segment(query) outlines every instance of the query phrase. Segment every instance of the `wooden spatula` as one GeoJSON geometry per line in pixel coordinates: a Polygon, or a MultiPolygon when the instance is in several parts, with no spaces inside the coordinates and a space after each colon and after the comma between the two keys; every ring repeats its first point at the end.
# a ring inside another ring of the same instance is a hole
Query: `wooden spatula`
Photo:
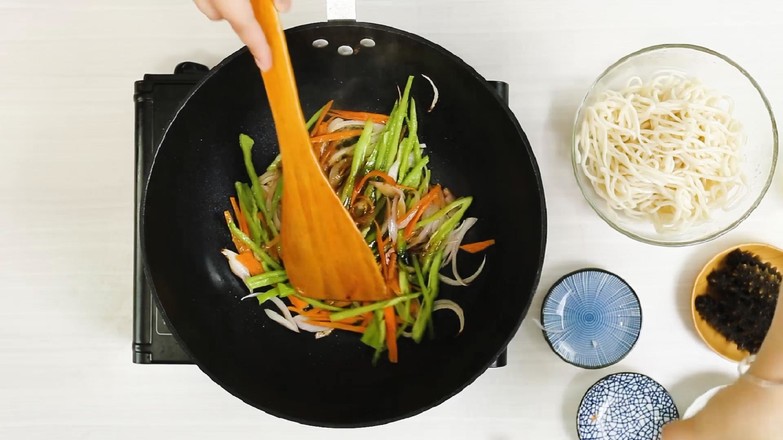
{"type": "Polygon", "coordinates": [[[272,52],[273,67],[262,74],[275,125],[282,158],[283,178],[281,241],[283,261],[291,283],[303,296],[319,299],[362,301],[381,300],[391,296],[392,292],[386,287],[372,252],[320,169],[310,143],[299,101],[298,93],[284,33],[272,0],[252,0],[255,16],[264,31],[272,52]]]}

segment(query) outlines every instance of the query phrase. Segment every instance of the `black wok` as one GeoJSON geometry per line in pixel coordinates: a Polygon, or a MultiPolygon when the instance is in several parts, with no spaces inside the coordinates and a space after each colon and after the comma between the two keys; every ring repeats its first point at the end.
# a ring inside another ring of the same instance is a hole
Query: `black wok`
{"type": "MultiPolygon", "coordinates": [[[[435,338],[418,344],[406,339],[400,343],[400,364],[371,363],[372,350],[360,343],[356,335],[343,333],[316,340],[309,334],[296,334],[269,320],[255,301],[238,301],[247,290],[230,271],[220,249],[231,245],[222,217],[236,180],[247,181],[237,140],[241,132],[255,138],[254,160],[257,168],[264,168],[277,154],[276,137],[261,78],[250,55],[244,48],[217,65],[195,89],[168,128],[152,167],[142,207],[141,230],[148,275],[158,301],[179,342],[204,372],[220,385],[249,404],[277,416],[307,424],[336,427],[374,426],[414,415],[445,401],[476,379],[506,347],[526,313],[537,286],[545,249],[545,202],[539,172],[530,145],[513,114],[478,73],[446,50],[417,36],[380,25],[352,22],[331,22],[302,26],[286,31],[305,115],[310,115],[331,98],[337,108],[388,112],[408,75],[417,75],[411,95],[416,99],[420,116],[419,135],[429,151],[434,178],[457,194],[475,196],[468,214],[480,218],[466,240],[494,238],[498,243],[487,251],[488,264],[479,279],[468,288],[443,288],[441,297],[454,299],[465,310],[465,332],[455,337],[457,322],[451,312],[434,313],[435,338]],[[429,75],[440,89],[440,100],[433,112],[427,113],[433,91],[421,74],[429,75]],[[339,56],[336,49],[344,44],[354,49],[353,55],[339,56]],[[319,38],[330,42],[325,48],[315,48],[312,42],[319,38]],[[376,46],[364,47],[358,42],[371,37],[376,46]]],[[[463,255],[460,261],[463,273],[472,272],[481,260],[479,256],[463,255]]]]}

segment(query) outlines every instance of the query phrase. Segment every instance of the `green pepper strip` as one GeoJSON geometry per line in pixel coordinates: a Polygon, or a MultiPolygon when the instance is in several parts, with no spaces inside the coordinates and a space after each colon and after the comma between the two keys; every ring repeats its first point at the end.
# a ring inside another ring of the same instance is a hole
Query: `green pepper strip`
{"type": "Polygon", "coordinates": [[[387,151],[390,147],[391,133],[394,127],[394,122],[400,110],[399,102],[395,101],[394,105],[377,144],[375,151],[373,152],[374,156],[372,162],[368,161],[365,165],[365,173],[375,169],[384,170],[387,151]]]}
{"type": "Polygon", "coordinates": [[[264,194],[259,181],[252,159],[252,148],[254,144],[254,140],[245,134],[240,134],[239,140],[242,151],[246,170],[251,182],[251,190],[258,209],[264,217],[266,223],[273,235],[278,235],[271,218],[270,213],[266,206],[264,194]]]}
{"type": "Polygon", "coordinates": [[[386,152],[386,157],[383,164],[385,172],[386,170],[387,172],[393,163],[398,152],[400,139],[404,121],[408,108],[410,92],[414,77],[411,74],[408,79],[400,101],[398,111],[394,116],[393,123],[390,119],[391,131],[391,137],[389,140],[388,149],[386,152]]]}
{"type": "MultiPolygon", "coordinates": [[[[428,241],[425,253],[424,270],[426,271],[431,267],[430,263],[434,264],[432,261],[433,254],[442,251],[447,236],[454,230],[472,201],[472,197],[466,197],[457,200],[437,213],[433,216],[445,215],[445,209],[452,205],[461,204],[458,211],[451,216],[441,225],[438,228],[428,241]]],[[[439,265],[435,269],[439,269],[439,265]]]]}
{"type": "MultiPolygon", "coordinates": [[[[270,213],[274,218],[274,213],[276,213],[278,209],[281,200],[283,187],[283,178],[282,173],[278,179],[276,185],[275,191],[273,196],[270,209],[270,213]]],[[[269,224],[274,225],[274,220],[269,224]]],[[[273,234],[277,236],[277,233],[273,234]]]]}
{"type": "Polygon", "coordinates": [[[413,165],[409,174],[407,174],[401,185],[406,186],[412,186],[414,187],[418,185],[422,177],[422,173],[425,166],[429,163],[429,156],[424,156],[413,165]]]}
{"type": "Polygon", "coordinates": [[[306,297],[300,295],[294,292],[293,295],[309,304],[314,307],[326,310],[338,312],[345,309],[338,307],[327,304],[321,301],[306,297]]]}
{"type": "Polygon", "coordinates": [[[320,116],[323,112],[326,107],[327,104],[323,106],[314,114],[311,117],[306,123],[306,128],[308,132],[309,132],[312,127],[319,118],[320,116]]]}
{"type": "Polygon", "coordinates": [[[250,192],[250,187],[241,182],[235,182],[235,189],[239,200],[239,204],[243,215],[247,221],[250,237],[258,245],[269,241],[266,231],[262,228],[257,215],[258,210],[255,201],[250,192]]]}
{"type": "Polygon", "coordinates": [[[249,277],[245,280],[245,284],[252,290],[262,287],[268,286],[286,281],[288,278],[285,270],[277,270],[273,271],[265,272],[261,274],[249,277]]]}
{"type": "Polygon", "coordinates": [[[409,133],[406,141],[401,149],[400,156],[400,165],[398,173],[398,181],[403,181],[409,170],[410,157],[413,149],[420,149],[417,136],[417,117],[415,103],[415,101],[412,97],[408,117],[408,125],[409,133]]]}
{"type": "Polygon", "coordinates": [[[342,191],[341,198],[345,206],[349,205],[351,195],[354,189],[356,177],[361,166],[364,162],[368,145],[369,146],[372,133],[373,125],[372,121],[368,119],[354,149],[354,150],[350,173],[344,186],[342,191]]]}
{"type": "Polygon", "coordinates": [[[260,246],[255,243],[235,225],[229,222],[228,226],[232,235],[236,237],[250,248],[256,257],[264,263],[270,268],[274,270],[281,270],[282,266],[269,256],[260,246]]]}
{"type": "Polygon", "coordinates": [[[428,281],[427,288],[423,290],[423,301],[418,315],[412,329],[412,336],[415,342],[420,342],[422,338],[431,315],[434,302],[437,297],[439,288],[439,273],[440,263],[444,252],[440,251],[435,254],[432,263],[432,268],[428,274],[428,281]]]}
{"type": "Polygon", "coordinates": [[[341,321],[340,320],[356,316],[372,311],[380,310],[386,307],[392,306],[408,299],[414,298],[419,296],[418,292],[413,294],[403,295],[388,300],[380,301],[364,306],[347,309],[343,310],[343,311],[330,314],[330,320],[333,321],[341,321]]]}

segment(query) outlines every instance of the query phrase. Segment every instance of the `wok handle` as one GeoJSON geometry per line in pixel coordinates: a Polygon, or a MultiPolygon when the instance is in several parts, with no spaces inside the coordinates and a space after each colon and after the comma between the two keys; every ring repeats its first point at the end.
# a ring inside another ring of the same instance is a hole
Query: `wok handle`
{"type": "Polygon", "coordinates": [[[343,20],[356,21],[356,13],[355,0],[326,0],[327,16],[327,21],[338,21],[343,20]]]}
{"type": "Polygon", "coordinates": [[[507,365],[507,349],[504,349],[490,366],[490,368],[498,368],[503,367],[507,365]]]}
{"type": "MultiPolygon", "coordinates": [[[[506,105],[510,104],[509,103],[509,87],[508,83],[501,81],[495,81],[489,80],[488,82],[490,86],[494,89],[497,94],[506,105]]],[[[504,349],[498,356],[494,362],[490,366],[490,368],[496,368],[503,367],[507,365],[507,349],[504,349]]]]}

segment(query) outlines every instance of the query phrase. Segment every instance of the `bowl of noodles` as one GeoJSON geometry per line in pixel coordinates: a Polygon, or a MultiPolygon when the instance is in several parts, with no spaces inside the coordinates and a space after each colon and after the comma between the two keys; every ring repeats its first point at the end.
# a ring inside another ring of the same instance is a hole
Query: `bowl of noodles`
{"type": "Polygon", "coordinates": [[[621,58],[602,73],[589,90],[577,112],[572,139],[572,164],[576,179],[585,198],[598,215],[617,231],[642,242],[664,246],[685,246],[709,241],[735,228],[758,206],[770,186],[777,161],[778,137],[775,120],[769,102],[757,82],[738,64],[721,54],[701,46],[668,44],[648,47],[621,58]]]}

